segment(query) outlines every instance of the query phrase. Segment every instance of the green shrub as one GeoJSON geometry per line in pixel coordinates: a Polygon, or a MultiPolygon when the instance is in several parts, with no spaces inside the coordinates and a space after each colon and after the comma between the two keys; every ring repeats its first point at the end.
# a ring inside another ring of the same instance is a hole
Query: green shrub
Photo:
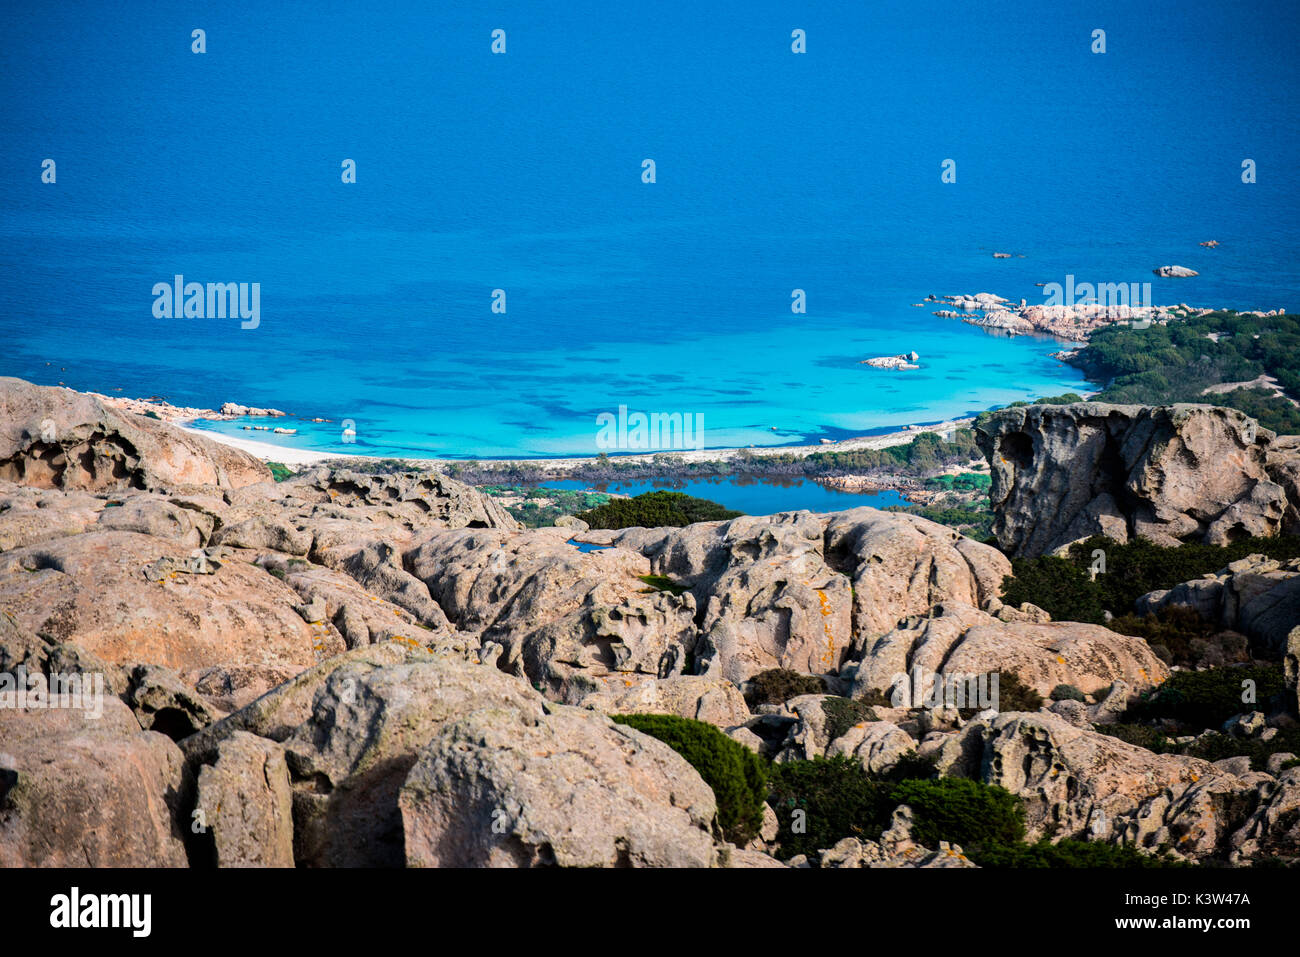
{"type": "Polygon", "coordinates": [[[1268,758],[1275,753],[1297,753],[1300,749],[1300,728],[1282,728],[1272,739],[1266,742],[1257,737],[1245,738],[1213,731],[1199,735],[1195,741],[1182,745],[1176,744],[1167,734],[1155,727],[1144,724],[1122,723],[1095,727],[1097,731],[1157,753],[1176,753],[1213,762],[1227,758],[1242,756],[1250,758],[1252,770],[1261,771],[1266,770],[1268,758]]]}
{"type": "Polygon", "coordinates": [[[646,591],[649,592],[658,591],[666,592],[679,596],[689,590],[689,586],[676,582],[667,576],[651,575],[637,576],[643,582],[650,586],[646,591]]]}
{"type": "MultiPolygon", "coordinates": [[[[1103,536],[1096,536],[1071,546],[1067,558],[1048,556],[1012,559],[1013,574],[1004,580],[1002,601],[1015,606],[1027,600],[1047,611],[1054,619],[1104,623],[1103,610],[1121,618],[1133,612],[1136,599],[1153,590],[1166,589],[1220,570],[1230,563],[1257,552],[1282,561],[1300,556],[1300,536],[1283,536],[1244,539],[1221,547],[1189,542],[1177,547],[1164,547],[1144,539],[1121,544],[1103,536]],[[1106,570],[1091,581],[1089,572],[1096,549],[1104,552],[1106,570]]],[[[1190,622],[1169,618],[1167,632],[1176,633],[1191,627],[1190,622]]]]}
{"type": "Polygon", "coordinates": [[[745,693],[745,700],[752,711],[761,704],[780,704],[792,698],[807,694],[817,694],[826,692],[826,684],[823,678],[812,675],[807,675],[784,669],[769,669],[758,674],[749,680],[745,693]]]}
{"type": "Polygon", "coordinates": [[[889,795],[894,805],[907,804],[914,812],[914,839],[932,849],[941,841],[960,844],[963,849],[1022,842],[1025,832],[1023,805],[1019,798],[1003,788],[961,778],[943,778],[935,780],[909,780],[897,784],[889,795]]]}
{"type": "Polygon", "coordinates": [[[935,752],[923,757],[917,754],[916,750],[909,750],[903,754],[892,768],[878,777],[882,780],[897,782],[911,779],[922,780],[934,779],[937,775],[936,766],[939,753],[935,752]]]}
{"type": "Polygon", "coordinates": [[[1050,693],[1050,697],[1053,701],[1072,700],[1082,702],[1086,701],[1086,695],[1077,688],[1069,684],[1059,684],[1054,687],[1050,693]]]}
{"type": "Polygon", "coordinates": [[[279,462],[268,461],[266,464],[271,471],[275,482],[282,482],[292,477],[295,473],[284,464],[279,462]]]}
{"type": "Polygon", "coordinates": [[[1167,753],[1178,750],[1167,734],[1149,725],[1133,723],[1118,723],[1106,725],[1098,725],[1094,728],[1099,733],[1114,737],[1120,740],[1156,753],[1167,753]]]}
{"type": "Polygon", "coordinates": [[[1005,604],[1017,607],[1024,602],[1030,602],[1047,611],[1053,619],[1101,624],[1104,620],[1104,610],[1101,600],[1101,590],[1089,577],[1087,572],[1068,559],[1052,556],[1012,559],[1012,574],[1003,580],[1002,600],[1005,604]]]}
{"type": "MultiPolygon", "coordinates": [[[[1023,682],[1017,673],[1008,671],[998,671],[998,695],[994,706],[999,713],[1014,712],[1036,712],[1045,704],[1042,696],[1034,689],[1023,682]]],[[[968,720],[984,709],[972,706],[958,709],[960,715],[968,720]]]]}
{"type": "Polygon", "coordinates": [[[1281,694],[1285,688],[1281,665],[1251,665],[1213,668],[1202,671],[1180,671],[1173,673],[1166,682],[1144,695],[1125,715],[1125,720],[1156,720],[1168,718],[1197,730],[1218,728],[1229,718],[1246,711],[1266,710],[1269,699],[1281,694]],[[1243,683],[1248,680],[1255,682],[1255,704],[1243,702],[1243,683]]]}
{"type": "Polygon", "coordinates": [[[982,845],[968,853],[971,860],[983,868],[999,869],[1020,868],[1184,868],[1192,865],[1171,858],[1166,854],[1156,855],[1146,854],[1129,845],[1113,845],[1066,838],[1054,844],[1046,837],[1033,844],[1022,843],[982,845]]]}
{"type": "Polygon", "coordinates": [[[811,760],[772,764],[770,802],[778,818],[780,847],[777,856],[784,860],[803,853],[814,858],[818,850],[830,848],[845,837],[876,841],[887,826],[896,803],[891,803],[889,794],[892,784],[871,779],[858,760],[841,755],[830,759],[819,757],[811,760]],[[802,811],[802,832],[795,831],[796,811],[802,811]]]}
{"type": "Polygon", "coordinates": [[[864,704],[879,707],[892,707],[892,703],[889,696],[882,690],[875,688],[870,688],[865,693],[855,700],[857,700],[864,704]]]}
{"type": "Polygon", "coordinates": [[[981,540],[991,535],[994,516],[986,498],[980,503],[972,505],[944,506],[919,505],[901,506],[893,505],[884,507],[886,511],[901,512],[915,515],[952,528],[973,539],[981,540]]]}
{"type": "Polygon", "coordinates": [[[763,759],[730,738],[710,724],[670,715],[633,714],[612,716],[613,720],[654,737],[671,747],[693,766],[715,794],[719,827],[726,840],[740,847],[747,845],[758,835],[762,823],[763,807],[767,793],[767,770],[763,759]]]}
{"type": "Polygon", "coordinates": [[[619,529],[633,527],[682,527],[698,522],[724,520],[739,517],[744,513],[729,510],[715,502],[665,490],[658,490],[629,498],[613,499],[593,509],[579,513],[577,517],[594,529],[619,529]]]}
{"type": "Polygon", "coordinates": [[[1023,682],[1016,672],[1002,671],[999,674],[997,709],[1001,712],[1037,712],[1044,704],[1041,694],[1023,682]]]}
{"type": "Polygon", "coordinates": [[[1247,660],[1249,647],[1244,637],[1231,632],[1224,632],[1217,625],[1202,618],[1193,609],[1177,606],[1170,606],[1150,615],[1144,616],[1129,614],[1117,617],[1107,625],[1114,632],[1144,638],[1160,658],[1167,663],[1187,667],[1200,664],[1231,663],[1247,660]],[[1208,660],[1212,654],[1217,654],[1217,661],[1208,660]],[[1164,656],[1158,651],[1162,647],[1166,650],[1164,656]]]}
{"type": "Polygon", "coordinates": [[[1268,758],[1275,753],[1295,753],[1300,751],[1300,728],[1280,728],[1277,734],[1267,742],[1257,738],[1244,738],[1218,732],[1201,735],[1196,741],[1184,749],[1183,753],[1206,760],[1215,761],[1230,757],[1243,756],[1250,758],[1252,769],[1258,771],[1266,770],[1268,758]]]}
{"type": "Polygon", "coordinates": [[[828,741],[833,741],[858,724],[865,722],[871,722],[879,720],[874,710],[863,702],[841,697],[830,697],[822,701],[822,709],[825,716],[824,732],[828,741]]]}

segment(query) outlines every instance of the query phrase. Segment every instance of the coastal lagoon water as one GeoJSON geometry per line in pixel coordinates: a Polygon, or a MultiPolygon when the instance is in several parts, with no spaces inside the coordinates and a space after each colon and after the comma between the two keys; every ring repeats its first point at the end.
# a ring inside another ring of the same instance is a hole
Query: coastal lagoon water
{"type": "Polygon", "coordinates": [[[1115,2],[1046,17],[1038,4],[825,4],[810,12],[771,2],[624,10],[581,0],[556,8],[517,3],[435,10],[383,1],[227,13],[168,3],[6,9],[0,40],[6,99],[0,130],[0,374],[211,408],[228,401],[290,410],[297,436],[242,431],[243,421],[199,425],[297,448],[360,454],[465,457],[595,454],[598,414],[629,410],[702,416],[704,447],[789,444],[947,418],[1015,400],[1088,388],[1047,339],[998,337],[911,305],[933,294],[984,292],[1041,302],[1041,282],[1152,282],[1157,301],[1300,310],[1300,190],[1295,189],[1300,117],[1293,58],[1300,32],[1292,4],[1259,3],[1248,16],[1209,1],[1146,10],[1115,2]],[[153,288],[179,274],[188,281],[259,283],[260,322],[248,330],[237,319],[155,318],[153,288]],[[920,370],[871,370],[861,359],[916,350],[920,370]],[[1196,279],[1154,280],[1152,267],[1176,263],[1201,271],[1196,279]],[[490,53],[492,29],[507,29],[507,53],[490,53]],[[1107,29],[1107,53],[1090,53],[1093,28],[1107,29]],[[808,53],[790,52],[794,27],[807,30],[808,53]],[[193,28],[206,29],[207,53],[191,53],[193,28]],[[56,183],[40,182],[43,159],[57,161],[56,183]],[[1256,161],[1258,182],[1241,182],[1242,159],[1256,161]],[[956,160],[957,182],[941,183],[941,162],[956,160]],[[356,183],[341,182],[343,160],[356,161],[356,183]],[[807,313],[790,311],[794,289],[806,293],[807,313]],[[656,182],[642,182],[644,159],[655,160],[656,182]],[[506,312],[492,312],[494,289],[506,293],[506,312]]]}
{"type": "Polygon", "coordinates": [[[594,490],[630,496],[665,489],[715,501],[730,509],[753,515],[766,515],[781,511],[805,510],[822,513],[867,506],[884,509],[889,506],[904,506],[910,504],[899,492],[889,489],[867,492],[847,492],[830,489],[803,478],[780,479],[728,476],[703,479],[681,480],[637,480],[595,484],[573,480],[547,481],[543,487],[576,490],[594,490]]]}

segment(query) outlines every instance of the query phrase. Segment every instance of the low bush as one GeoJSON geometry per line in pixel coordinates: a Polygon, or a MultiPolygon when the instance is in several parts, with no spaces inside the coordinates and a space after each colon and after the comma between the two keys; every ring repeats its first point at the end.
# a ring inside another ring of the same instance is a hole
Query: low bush
{"type": "Polygon", "coordinates": [[[727,509],[718,503],[677,492],[659,490],[628,498],[613,499],[593,509],[578,513],[577,517],[593,529],[619,529],[633,527],[683,527],[693,523],[737,518],[744,513],[727,509]]]}
{"type": "Polygon", "coordinates": [[[1118,868],[1126,869],[1171,868],[1184,868],[1192,865],[1174,859],[1165,854],[1156,855],[1146,854],[1129,845],[1113,845],[1073,839],[1064,839],[1054,844],[1045,838],[1033,844],[1021,843],[986,845],[975,849],[967,855],[982,868],[995,869],[1026,868],[1118,868]]]}
{"type": "Polygon", "coordinates": [[[667,576],[653,575],[637,576],[643,582],[650,587],[644,591],[649,592],[659,591],[666,592],[679,596],[689,590],[688,586],[677,582],[667,576]]]}
{"type": "Polygon", "coordinates": [[[963,778],[944,778],[935,780],[908,780],[897,784],[889,795],[894,805],[907,804],[914,812],[914,839],[932,849],[941,841],[960,844],[964,849],[1021,842],[1025,835],[1024,812],[1020,799],[1003,788],[963,778]]]}
{"type": "Polygon", "coordinates": [[[855,726],[864,722],[873,722],[879,720],[874,710],[863,702],[842,697],[831,697],[822,700],[822,709],[825,716],[824,732],[828,741],[833,741],[855,726]]]}
{"type": "Polygon", "coordinates": [[[1218,665],[1248,661],[1249,644],[1244,636],[1231,632],[1225,632],[1215,624],[1202,618],[1193,610],[1177,606],[1171,606],[1151,615],[1141,616],[1130,614],[1119,616],[1107,625],[1112,631],[1145,639],[1166,663],[1186,667],[1218,665]],[[1168,652],[1162,656],[1157,649],[1163,647],[1168,652]]]}
{"type": "Polygon", "coordinates": [[[895,804],[890,801],[891,784],[871,779],[858,760],[842,756],[774,764],[771,769],[771,792],[769,801],[779,820],[779,858],[785,860],[803,853],[815,861],[818,850],[830,848],[845,837],[876,841],[887,826],[895,804]]]}
{"type": "Polygon", "coordinates": [[[1269,710],[1269,701],[1285,691],[1282,665],[1247,665],[1213,668],[1202,671],[1175,671],[1167,681],[1143,696],[1125,715],[1125,721],[1147,721],[1172,719],[1194,731],[1219,728],[1228,718],[1246,711],[1269,710]],[[1244,700],[1247,689],[1253,687],[1246,682],[1253,683],[1254,698],[1249,701],[1244,700]]]}
{"type": "Polygon", "coordinates": [[[615,722],[628,726],[663,741],[690,763],[715,793],[719,827],[725,839],[740,847],[747,845],[758,835],[762,823],[764,802],[767,796],[767,767],[762,758],[728,737],[711,724],[670,715],[633,714],[611,716],[615,722]]]}
{"type": "Polygon", "coordinates": [[[1300,556],[1300,535],[1244,539],[1221,547],[1192,542],[1176,547],[1164,547],[1143,539],[1122,544],[1100,535],[1072,545],[1066,558],[1050,556],[1012,559],[1013,574],[1004,580],[1002,601],[1013,606],[1027,600],[1047,611],[1054,619],[1103,623],[1105,610],[1120,618],[1133,612],[1136,599],[1152,590],[1163,589],[1219,571],[1232,562],[1257,552],[1282,561],[1300,556]],[[1105,555],[1105,568],[1093,578],[1090,572],[1097,550],[1105,555]]]}
{"type": "Polygon", "coordinates": [[[825,681],[821,677],[803,674],[785,669],[769,669],[758,674],[751,678],[746,688],[745,699],[751,710],[762,704],[780,704],[792,698],[802,695],[824,693],[826,689],[825,681]]]}
{"type": "MultiPolygon", "coordinates": [[[[998,676],[998,689],[997,700],[994,706],[998,712],[1036,712],[1043,706],[1044,700],[1037,691],[1023,682],[1017,673],[1008,671],[999,671],[998,676]]],[[[968,719],[974,716],[984,709],[976,707],[958,709],[963,718],[968,719]]]]}
{"type": "Polygon", "coordinates": [[[1077,688],[1069,684],[1059,684],[1054,687],[1050,693],[1050,697],[1052,701],[1072,700],[1082,702],[1086,701],[1086,695],[1077,688]]]}

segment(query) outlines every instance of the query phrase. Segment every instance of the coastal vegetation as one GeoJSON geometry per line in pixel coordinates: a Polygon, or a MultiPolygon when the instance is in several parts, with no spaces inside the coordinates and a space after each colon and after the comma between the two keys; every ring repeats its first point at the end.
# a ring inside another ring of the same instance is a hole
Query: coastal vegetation
{"type": "Polygon", "coordinates": [[[606,493],[541,487],[490,485],[479,488],[481,492],[498,500],[510,515],[523,526],[531,528],[552,526],[557,518],[588,510],[607,503],[612,497],[606,493]]]}
{"type": "Polygon", "coordinates": [[[1050,868],[1073,867],[1113,868],[1190,866],[1161,854],[1145,854],[1128,845],[1118,846],[1066,838],[1054,843],[1047,837],[1027,844],[1023,799],[1000,787],[968,779],[916,777],[892,780],[870,776],[860,762],[845,756],[772,764],[770,802],[778,818],[778,858],[785,860],[804,854],[815,867],[821,849],[832,848],[846,837],[873,841],[888,828],[895,809],[904,804],[913,812],[913,839],[931,849],[942,842],[959,845],[969,859],[983,868],[1050,868]]]}
{"type": "Polygon", "coordinates": [[[744,695],[747,704],[752,710],[763,704],[782,704],[791,698],[806,694],[818,694],[826,692],[826,684],[824,679],[818,676],[808,675],[786,669],[768,669],[754,676],[746,685],[744,695]]]}
{"type": "Polygon", "coordinates": [[[1272,754],[1300,754],[1300,726],[1279,727],[1269,736],[1240,735],[1221,728],[1245,709],[1271,713],[1280,708],[1286,691],[1282,665],[1257,663],[1174,672],[1165,683],[1144,693],[1114,725],[1098,725],[1095,730],[1156,753],[1185,755],[1213,762],[1233,757],[1249,757],[1252,769],[1263,772],[1272,754]],[[1243,703],[1244,689],[1253,691],[1253,698],[1243,703]]]}
{"type": "Polygon", "coordinates": [[[650,587],[645,591],[652,592],[660,591],[679,596],[689,590],[688,586],[677,582],[666,576],[657,575],[638,576],[640,580],[650,587]]]}
{"type": "Polygon", "coordinates": [[[1144,539],[1122,544],[1100,535],[1072,545],[1066,557],[1012,558],[1013,573],[1004,580],[1003,601],[1014,606],[1027,601],[1044,609],[1055,619],[1103,624],[1106,611],[1117,617],[1132,614],[1136,600],[1144,594],[1219,571],[1230,563],[1257,553],[1280,561],[1300,557],[1300,537],[1286,535],[1264,538],[1248,538],[1223,546],[1189,543],[1176,547],[1163,547],[1144,539]],[[1105,554],[1105,571],[1094,576],[1089,572],[1098,549],[1105,554]]]}
{"type": "Polygon", "coordinates": [[[981,500],[949,506],[939,505],[886,506],[886,510],[913,514],[955,529],[968,537],[982,541],[988,539],[992,533],[993,514],[986,496],[981,500]]]}
{"type": "MultiPolygon", "coordinates": [[[[984,462],[971,429],[956,429],[948,440],[934,432],[919,431],[910,442],[879,449],[835,450],[800,453],[743,449],[729,457],[698,459],[662,452],[649,458],[600,455],[567,463],[561,471],[548,461],[483,461],[470,459],[445,463],[441,468],[449,477],[475,486],[502,487],[539,486],[561,477],[595,485],[649,478],[679,479],[722,478],[734,476],[819,478],[849,475],[877,476],[888,483],[911,482],[918,488],[928,478],[949,469],[984,462]]],[[[412,463],[396,459],[332,460],[322,464],[373,474],[413,472],[412,463]]]]}
{"type": "Polygon", "coordinates": [[[691,764],[713,791],[717,804],[718,823],[725,839],[739,846],[745,846],[758,835],[762,823],[768,776],[766,762],[756,754],[728,737],[711,724],[671,715],[659,714],[611,715],[612,720],[649,735],[665,743],[691,764]]]}
{"type": "Polygon", "coordinates": [[[1087,377],[1108,383],[1093,399],[1106,402],[1157,405],[1179,402],[1203,402],[1237,408],[1258,420],[1261,426],[1286,435],[1300,433],[1300,410],[1293,400],[1300,400],[1300,315],[1255,316],[1223,311],[1147,328],[1114,325],[1095,332],[1087,345],[1068,361],[1082,370],[1087,377]],[[1272,388],[1244,387],[1207,395],[1206,389],[1226,384],[1255,382],[1260,376],[1272,376],[1283,395],[1276,395],[1272,388]]]}
{"type": "Polygon", "coordinates": [[[595,508],[578,513],[576,517],[595,529],[619,529],[631,527],[681,527],[698,522],[724,520],[738,517],[744,513],[727,509],[718,503],[677,492],[659,490],[628,498],[613,499],[595,508]]]}

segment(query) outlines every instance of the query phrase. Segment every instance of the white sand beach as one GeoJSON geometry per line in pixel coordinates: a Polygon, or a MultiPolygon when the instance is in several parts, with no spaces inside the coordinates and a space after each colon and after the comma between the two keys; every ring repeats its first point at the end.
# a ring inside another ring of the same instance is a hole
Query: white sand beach
{"type": "MultiPolygon", "coordinates": [[[[819,452],[844,452],[881,449],[909,443],[921,432],[933,432],[947,438],[957,429],[971,427],[973,418],[963,418],[926,426],[910,425],[898,431],[880,435],[855,437],[827,444],[769,447],[691,450],[610,456],[621,463],[649,464],[658,455],[666,455],[678,462],[728,461],[743,454],[757,458],[787,455],[802,457],[819,452]]],[[[352,455],[293,448],[182,425],[187,431],[245,451],[266,461],[279,462],[296,469],[328,460],[366,460],[392,457],[352,455]]],[[[595,456],[535,459],[475,459],[480,462],[504,465],[525,464],[551,472],[561,473],[595,461],[595,456]]],[[[463,460],[432,458],[400,458],[396,460],[421,468],[439,468],[463,460]]]]}

